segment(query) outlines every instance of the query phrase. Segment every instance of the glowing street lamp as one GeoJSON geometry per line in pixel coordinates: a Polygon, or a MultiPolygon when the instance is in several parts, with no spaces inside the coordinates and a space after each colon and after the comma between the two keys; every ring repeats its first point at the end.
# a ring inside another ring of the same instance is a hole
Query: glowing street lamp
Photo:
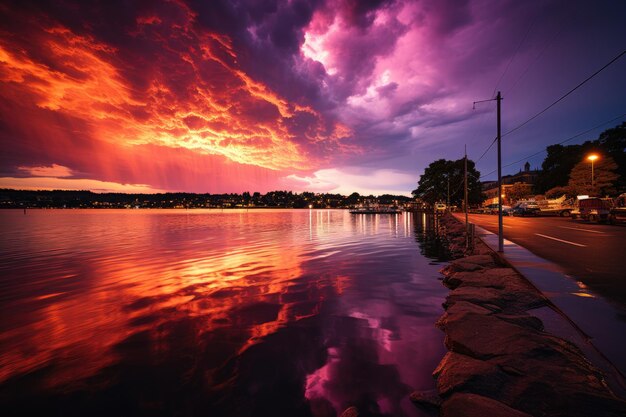
{"type": "Polygon", "coordinates": [[[588,156],[587,159],[591,161],[591,188],[592,194],[594,191],[594,161],[598,159],[599,158],[598,155],[594,154],[592,154],[588,156]]]}

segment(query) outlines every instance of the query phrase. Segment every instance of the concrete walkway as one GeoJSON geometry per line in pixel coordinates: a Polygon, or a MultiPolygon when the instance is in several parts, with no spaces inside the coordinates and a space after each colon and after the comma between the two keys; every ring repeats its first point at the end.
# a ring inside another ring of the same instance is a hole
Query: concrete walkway
{"type": "MultiPolygon", "coordinates": [[[[592,293],[573,278],[569,276],[557,265],[540,258],[523,247],[504,239],[504,253],[500,255],[514,268],[525,277],[553,303],[564,314],[560,317],[550,311],[535,311],[536,315],[541,318],[547,331],[569,340],[579,346],[591,361],[606,372],[611,386],[618,395],[626,393],[626,353],[626,318],[621,310],[592,293]]],[[[498,246],[498,236],[476,225],[476,236],[481,238],[491,249],[497,252],[498,246]]]]}

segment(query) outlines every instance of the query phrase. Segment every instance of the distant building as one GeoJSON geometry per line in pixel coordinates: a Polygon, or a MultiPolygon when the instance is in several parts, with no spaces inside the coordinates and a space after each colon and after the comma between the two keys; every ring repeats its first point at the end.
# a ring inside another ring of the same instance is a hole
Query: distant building
{"type": "MultiPolygon", "coordinates": [[[[503,204],[509,204],[513,202],[508,196],[510,194],[506,191],[509,191],[515,186],[517,190],[525,188],[529,195],[532,191],[538,176],[541,171],[539,170],[531,170],[528,161],[524,165],[524,170],[512,175],[506,175],[502,177],[502,184],[503,204]]],[[[498,188],[497,181],[486,181],[482,183],[483,194],[487,197],[483,204],[485,205],[498,203],[498,188]]]]}

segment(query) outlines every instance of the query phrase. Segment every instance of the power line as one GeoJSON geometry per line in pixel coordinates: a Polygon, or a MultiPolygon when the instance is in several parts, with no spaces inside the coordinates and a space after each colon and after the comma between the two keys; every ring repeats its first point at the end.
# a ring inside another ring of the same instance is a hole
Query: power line
{"type": "Polygon", "coordinates": [[[610,61],[598,70],[577,85],[551,104],[524,122],[512,129],[502,135],[502,137],[506,136],[524,126],[551,108],[564,99],[576,90],[589,81],[605,69],[611,65],[624,55],[626,54],[626,50],[624,50],[610,61]]]}
{"type": "Polygon", "coordinates": [[[540,52],[536,56],[526,67],[519,77],[514,81],[510,88],[506,90],[506,94],[511,94],[511,92],[515,90],[519,83],[526,75],[532,66],[538,61],[548,48],[558,37],[563,30],[565,26],[563,17],[561,18],[559,28],[558,26],[557,30],[549,41],[544,41],[543,46],[540,52]]]}
{"type": "MultiPolygon", "coordinates": [[[[582,132],[576,134],[562,141],[555,144],[555,145],[559,145],[570,141],[590,132],[603,126],[625,117],[626,117],[626,113],[625,113],[610,120],[604,122],[586,130],[582,132]]],[[[538,155],[547,151],[544,149],[535,153],[534,153],[514,162],[504,165],[503,168],[508,167],[523,161],[538,155]]],[[[498,170],[494,170],[486,174],[481,175],[479,179],[490,175],[496,172],[498,170]]]]}
{"type": "Polygon", "coordinates": [[[497,141],[497,137],[495,138],[494,138],[490,145],[489,145],[483,153],[475,162],[476,163],[482,159],[496,142],[497,141]]]}
{"type": "Polygon", "coordinates": [[[496,91],[505,74],[506,74],[511,64],[517,55],[522,45],[528,36],[535,22],[535,19],[529,26],[525,34],[519,43],[515,51],[497,82],[492,94],[492,97],[495,96],[496,91]]]}

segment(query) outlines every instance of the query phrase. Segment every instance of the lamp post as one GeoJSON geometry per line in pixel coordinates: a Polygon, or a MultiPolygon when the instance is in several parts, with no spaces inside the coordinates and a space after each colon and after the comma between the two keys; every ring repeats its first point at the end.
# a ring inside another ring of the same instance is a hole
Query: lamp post
{"type": "Polygon", "coordinates": [[[594,154],[592,154],[588,156],[587,159],[591,161],[591,192],[593,195],[594,189],[594,162],[597,158],[598,160],[598,155],[594,154]]]}

